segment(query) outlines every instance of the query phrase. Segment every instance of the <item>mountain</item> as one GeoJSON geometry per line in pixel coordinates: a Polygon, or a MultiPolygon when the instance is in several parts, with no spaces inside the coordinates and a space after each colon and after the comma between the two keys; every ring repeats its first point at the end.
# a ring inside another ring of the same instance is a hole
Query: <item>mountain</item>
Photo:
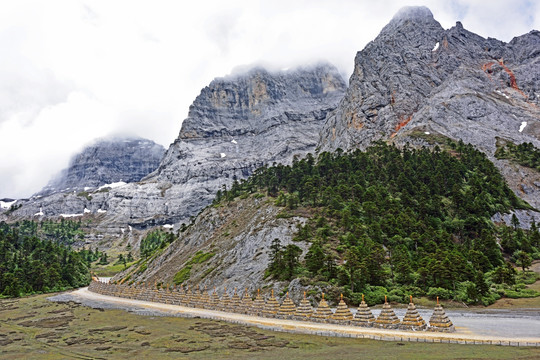
{"type": "MultiPolygon", "coordinates": [[[[521,229],[494,230],[491,220],[509,219],[512,210],[518,216],[522,226],[528,228],[532,218],[539,215],[531,207],[540,208],[538,158],[540,119],[538,107],[540,91],[539,31],[532,31],[507,43],[493,39],[485,39],[464,29],[460,23],[448,30],[443,29],[426,7],[408,7],[401,10],[371,43],[356,55],[354,71],[344,96],[334,110],[329,111],[317,143],[319,162],[315,171],[314,159],[303,160],[293,169],[281,166],[259,171],[245,184],[226,192],[223,199],[199,214],[188,227],[183,227],[178,239],[128,270],[116,276],[114,280],[196,284],[223,287],[273,288],[280,292],[285,286],[293,294],[319,286],[332,288],[336,283],[352,288],[352,283],[378,285],[368,289],[372,297],[385,295],[377,286],[386,286],[389,275],[404,286],[422,286],[421,294],[442,288],[473,301],[461,293],[466,286],[482,291],[487,303],[497,297],[486,290],[484,275],[490,269],[505,273],[502,249],[507,257],[520,247],[532,251],[521,229]],[[269,253],[287,254],[284,249],[291,249],[304,266],[298,271],[304,277],[281,283],[269,277],[269,271],[281,272],[269,253]],[[500,155],[506,144],[526,144],[528,161],[500,155]],[[440,264],[454,275],[429,275],[440,270],[440,264]],[[396,145],[404,151],[382,146],[378,141],[396,145]],[[281,241],[281,253],[273,246],[275,237],[281,241]],[[354,151],[369,149],[365,155],[354,151]]],[[[193,159],[189,143],[208,135],[218,144],[235,139],[238,133],[227,118],[222,122],[187,122],[175,147],[171,146],[165,158],[168,170],[184,164],[173,159],[193,159]]],[[[184,172],[171,172],[160,167],[155,174],[171,178],[184,172]]],[[[229,145],[211,153],[223,152],[226,159],[236,146],[229,145]]],[[[235,109],[228,114],[239,115],[235,109]]]]}
{"type": "Polygon", "coordinates": [[[107,184],[122,182],[126,183],[139,181],[157,168],[165,152],[164,147],[150,140],[139,138],[112,138],[108,139],[100,139],[85,148],[71,159],[68,168],[63,170],[50,181],[48,185],[37,194],[43,196],[53,193],[69,191],[80,191],[94,189],[107,184]]]}
{"type": "MultiPolygon", "coordinates": [[[[401,9],[375,39],[356,55],[354,70],[344,97],[335,111],[330,114],[319,139],[319,148],[324,151],[332,151],[338,148],[345,150],[358,148],[363,149],[379,139],[403,145],[409,143],[418,146],[444,143],[446,138],[471,143],[489,156],[503,174],[514,191],[536,208],[540,208],[540,173],[509,161],[496,159],[495,152],[504,141],[515,144],[530,143],[540,149],[540,32],[534,30],[507,43],[491,38],[485,39],[465,29],[459,21],[450,29],[444,30],[426,7],[406,7],[401,9]]],[[[521,218],[528,223],[529,218],[538,214],[529,213],[521,218]]]]}
{"type": "MultiPolygon", "coordinates": [[[[275,163],[291,163],[293,159],[315,151],[319,133],[329,112],[335,109],[345,90],[346,84],[335,67],[329,64],[323,63],[313,66],[277,72],[268,71],[262,68],[255,68],[243,73],[216,79],[203,89],[190,108],[188,118],[184,120],[179,136],[169,148],[156,170],[138,183],[131,183],[118,187],[104,190],[90,190],[86,193],[60,193],[18,202],[22,206],[11,213],[12,218],[26,218],[39,214],[49,218],[64,214],[99,214],[99,223],[94,223],[96,231],[113,238],[121,237],[125,228],[144,229],[154,226],[186,223],[201,210],[211,202],[217,191],[231,185],[235,179],[244,179],[259,167],[275,163]]],[[[79,173],[87,173],[82,167],[79,173]]]]}
{"type": "Polygon", "coordinates": [[[244,179],[259,167],[276,163],[290,163],[296,157],[302,157],[309,152],[314,152],[320,130],[328,113],[333,110],[343,95],[346,85],[335,67],[328,64],[322,64],[311,68],[302,68],[284,72],[272,73],[262,68],[255,68],[242,75],[235,75],[214,80],[209,86],[204,88],[190,107],[188,118],[184,120],[179,136],[169,148],[157,170],[148,178],[171,187],[169,201],[174,202],[174,212],[168,211],[176,220],[182,220],[194,215],[211,202],[218,190],[231,185],[233,178],[244,179]]]}

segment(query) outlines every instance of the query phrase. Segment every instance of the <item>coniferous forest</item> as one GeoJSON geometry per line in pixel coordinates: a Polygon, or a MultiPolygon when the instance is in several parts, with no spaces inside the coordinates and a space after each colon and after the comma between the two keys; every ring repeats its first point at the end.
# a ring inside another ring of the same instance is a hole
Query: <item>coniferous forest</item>
{"type": "Polygon", "coordinates": [[[247,181],[235,181],[230,189],[218,192],[214,205],[254,193],[263,193],[275,199],[276,205],[283,207],[279,217],[308,216],[310,220],[299,229],[293,240],[311,242],[309,250],[301,260],[302,249],[293,244],[282,246],[280,239],[275,239],[270,249],[271,262],[266,274],[278,280],[288,281],[298,278],[303,285],[313,285],[332,293],[343,292],[352,303],[358,303],[362,292],[369,303],[380,303],[387,294],[392,301],[406,302],[408,295],[438,297],[469,303],[491,303],[502,296],[517,297],[538,296],[537,292],[525,289],[525,284],[536,281],[533,273],[517,273],[510,261],[526,270],[532,260],[540,257],[540,235],[534,222],[528,232],[519,228],[519,221],[514,215],[511,226],[495,225],[490,218],[496,213],[507,213],[514,209],[530,209],[530,205],[522,201],[511,191],[498,171],[485,155],[469,144],[449,142],[443,151],[437,146],[433,149],[398,148],[380,143],[364,151],[323,153],[316,159],[311,155],[293,162],[292,166],[276,165],[259,169],[247,181]]]}
{"type": "Polygon", "coordinates": [[[70,242],[71,237],[78,233],[78,228],[74,221],[63,221],[59,223],[54,223],[49,221],[38,223],[31,221],[24,222],[12,224],[0,223],[0,295],[14,297],[37,293],[59,291],[88,285],[90,278],[87,261],[81,254],[71,249],[65,242],[70,242]],[[56,234],[58,240],[49,239],[50,234],[56,234]]]}

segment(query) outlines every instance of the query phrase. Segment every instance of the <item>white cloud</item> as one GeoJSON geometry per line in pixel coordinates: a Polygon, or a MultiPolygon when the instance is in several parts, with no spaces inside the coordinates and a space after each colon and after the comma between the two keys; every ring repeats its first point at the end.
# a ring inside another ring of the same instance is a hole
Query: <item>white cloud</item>
{"type": "MultiPolygon", "coordinates": [[[[372,40],[403,4],[401,0],[372,1],[276,0],[272,2],[245,0],[181,2],[158,0],[154,1],[58,0],[17,0],[0,3],[0,150],[0,197],[23,197],[39,190],[49,177],[66,165],[70,156],[95,137],[124,132],[152,139],[166,146],[176,137],[192,101],[214,77],[226,75],[240,65],[264,62],[279,68],[290,68],[300,64],[326,59],[338,66],[346,78],[352,73],[354,54],[372,40]]],[[[422,0],[415,3],[430,7],[436,18],[447,29],[460,19],[466,28],[485,36],[497,37],[506,41],[539,26],[540,7],[531,1],[490,1],[488,6],[482,0],[422,0]]]]}
{"type": "Polygon", "coordinates": [[[10,175],[2,179],[2,196],[8,196],[12,194],[28,194],[28,189],[35,191],[43,187],[58,170],[67,166],[71,153],[65,150],[79,151],[90,139],[115,131],[115,116],[114,111],[83,93],[74,92],[69,94],[65,102],[43,108],[33,120],[31,124],[27,124],[15,115],[8,120],[0,124],[0,173],[10,175]]]}

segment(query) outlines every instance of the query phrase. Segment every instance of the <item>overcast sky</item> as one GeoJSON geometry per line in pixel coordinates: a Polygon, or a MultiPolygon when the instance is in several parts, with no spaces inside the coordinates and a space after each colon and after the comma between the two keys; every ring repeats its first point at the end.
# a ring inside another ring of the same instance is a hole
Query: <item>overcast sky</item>
{"type": "MultiPolygon", "coordinates": [[[[116,134],[129,134],[149,138],[167,147],[175,138],[193,100],[213,78],[230,74],[235,67],[264,62],[280,69],[327,59],[336,65],[347,79],[352,71],[354,55],[379,33],[405,1],[399,0],[352,0],[332,1],[302,0],[152,1],[0,0],[0,197],[25,198],[41,189],[55,173],[67,166],[70,157],[95,138],[116,134]]],[[[408,4],[428,6],[445,29],[460,20],[467,29],[486,37],[493,37],[506,41],[540,27],[540,6],[537,1],[479,0],[418,1],[408,4]]]]}

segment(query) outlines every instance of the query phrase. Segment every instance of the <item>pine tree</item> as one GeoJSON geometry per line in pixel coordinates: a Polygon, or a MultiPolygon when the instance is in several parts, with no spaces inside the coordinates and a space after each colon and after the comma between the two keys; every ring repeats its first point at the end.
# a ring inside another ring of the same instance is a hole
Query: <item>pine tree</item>
{"type": "Polygon", "coordinates": [[[540,232],[537,227],[536,223],[533,221],[531,225],[529,235],[529,239],[530,245],[537,248],[537,249],[540,248],[540,232]]]}
{"type": "Polygon", "coordinates": [[[313,274],[317,274],[318,271],[321,270],[324,264],[324,253],[320,245],[319,241],[313,242],[305,256],[305,264],[308,270],[313,274]]]}
{"type": "Polygon", "coordinates": [[[302,249],[297,246],[293,244],[288,244],[285,248],[283,252],[283,261],[285,266],[283,270],[283,275],[286,280],[292,280],[295,274],[297,268],[299,264],[298,258],[302,253],[302,249]]]}
{"type": "Polygon", "coordinates": [[[270,249],[270,255],[269,253],[270,261],[269,267],[268,269],[271,274],[275,275],[279,275],[283,269],[284,264],[283,257],[283,252],[281,242],[277,237],[272,242],[270,249]]]}
{"type": "Polygon", "coordinates": [[[479,295],[484,296],[488,294],[489,292],[489,287],[485,280],[483,273],[479,271],[478,273],[477,271],[475,278],[475,282],[476,288],[479,294],[479,295]]]}
{"type": "Polygon", "coordinates": [[[517,230],[520,224],[520,222],[515,213],[513,213],[511,219],[511,223],[514,228],[514,230],[517,230]]]}
{"type": "Polygon", "coordinates": [[[519,250],[514,253],[514,257],[516,260],[516,265],[521,266],[523,271],[524,271],[532,265],[532,259],[525,251],[519,250]]]}

